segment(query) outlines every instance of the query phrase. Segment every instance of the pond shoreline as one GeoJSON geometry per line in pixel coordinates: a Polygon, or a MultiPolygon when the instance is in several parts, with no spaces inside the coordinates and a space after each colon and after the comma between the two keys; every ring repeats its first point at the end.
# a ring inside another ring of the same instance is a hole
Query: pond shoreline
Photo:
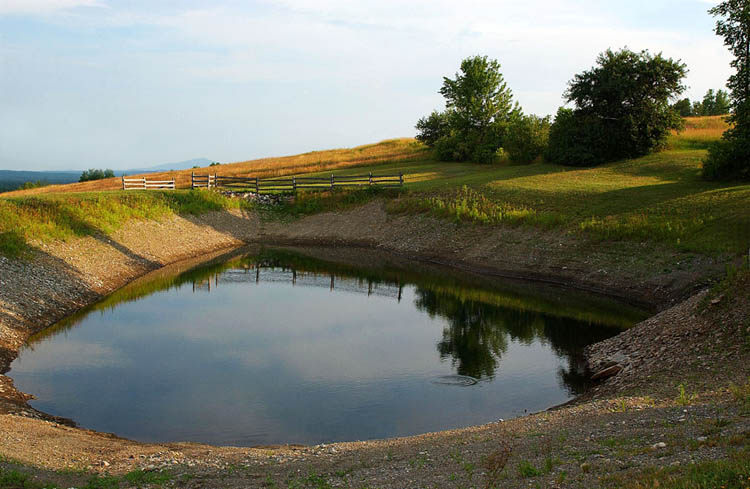
{"type": "MultiPolygon", "coordinates": [[[[544,242],[536,230],[500,228],[499,235],[511,237],[516,247],[534,243],[526,263],[512,252],[496,257],[489,256],[502,241],[495,242],[486,227],[461,225],[422,216],[389,216],[383,211],[381,202],[374,202],[348,212],[315,215],[289,223],[264,222],[256,214],[225,211],[194,217],[177,217],[166,223],[132,223],[108,237],[101,236],[78,238],[69,242],[56,242],[37,246],[32,259],[26,262],[0,257],[0,268],[4,276],[0,306],[0,373],[4,373],[27,338],[143,276],[169,265],[192,266],[226,254],[245,245],[308,246],[325,248],[340,256],[347,250],[368,249],[396,255],[406,260],[414,260],[493,277],[543,283],[608,296],[648,310],[662,310],[692,295],[698,287],[688,280],[699,277],[701,282],[717,274],[722,267],[718,260],[690,257],[694,261],[709,261],[709,265],[692,276],[652,274],[640,283],[633,284],[629,273],[617,273],[616,263],[607,263],[611,256],[604,254],[586,270],[587,262],[564,266],[569,254],[544,256],[544,242]],[[192,241],[174,247],[188,238],[192,241]],[[401,229],[411,230],[405,237],[401,229]]],[[[7,377],[0,375],[0,413],[29,409],[26,395],[15,390],[7,377]]],[[[568,237],[553,236],[548,242],[562,241],[568,237]]],[[[510,251],[501,246],[499,251],[510,251]]]]}
{"type": "MultiPolygon", "coordinates": [[[[5,372],[27,338],[136,279],[166,266],[187,268],[234,253],[244,245],[323,246],[323,254],[345,255],[347,249],[363,248],[488,276],[536,281],[607,295],[662,312],[690,297],[723,271],[727,258],[716,258],[664,249],[657,246],[610,243],[592,245],[570,236],[559,236],[532,229],[462,225],[424,216],[391,216],[384,211],[382,202],[374,202],[350,211],[316,215],[288,223],[266,221],[251,213],[228,211],[193,217],[180,217],[164,222],[133,223],[109,236],[84,237],[67,243],[37,244],[33,258],[25,263],[0,257],[0,276],[3,282],[0,294],[0,372],[5,372]]],[[[6,422],[21,423],[32,437],[50,438],[49,431],[73,429],[79,457],[111,442],[148,451],[159,447],[65,426],[71,423],[35,411],[27,405],[28,396],[17,391],[8,377],[0,374],[0,417],[6,422]]],[[[58,460],[37,460],[17,444],[0,438],[0,454],[49,467],[69,466],[72,455],[66,454],[58,460]]],[[[606,388],[582,397],[581,401],[607,394],[606,388]]],[[[132,461],[121,461],[123,467],[138,465],[132,461]]]]}

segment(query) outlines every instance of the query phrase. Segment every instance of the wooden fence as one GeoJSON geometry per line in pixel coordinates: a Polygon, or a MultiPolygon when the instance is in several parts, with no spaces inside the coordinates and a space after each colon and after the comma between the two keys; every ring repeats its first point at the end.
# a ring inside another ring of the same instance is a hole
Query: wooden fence
{"type": "Polygon", "coordinates": [[[122,180],[122,190],[136,190],[159,189],[168,189],[175,190],[175,179],[167,180],[149,180],[145,178],[127,178],[123,175],[122,180]]]}
{"type": "Polygon", "coordinates": [[[191,174],[192,188],[221,188],[238,192],[251,192],[257,194],[279,192],[295,192],[300,189],[319,190],[332,189],[338,187],[366,187],[370,186],[387,187],[401,187],[404,183],[403,173],[388,175],[374,175],[370,173],[366,175],[337,175],[332,174],[328,177],[281,177],[265,178],[210,175],[199,175],[191,174]]]}
{"type": "Polygon", "coordinates": [[[198,175],[191,173],[191,188],[212,188],[216,187],[216,174],[198,175]]]}

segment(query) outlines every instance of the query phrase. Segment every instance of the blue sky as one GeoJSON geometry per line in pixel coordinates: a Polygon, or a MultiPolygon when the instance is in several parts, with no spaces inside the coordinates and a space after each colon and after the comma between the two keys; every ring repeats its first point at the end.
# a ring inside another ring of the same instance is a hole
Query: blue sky
{"type": "Polygon", "coordinates": [[[386,0],[363,2],[339,0],[219,1],[63,0],[0,0],[0,169],[80,169],[92,167],[132,168],[202,157],[225,162],[370,143],[392,137],[413,136],[416,119],[444,105],[438,92],[443,76],[453,76],[463,58],[479,53],[500,60],[505,78],[526,113],[553,114],[562,103],[562,92],[574,74],[592,66],[598,53],[608,48],[648,49],[686,62],[689,69],[687,97],[698,99],[710,88],[722,88],[730,73],[729,54],[713,31],[714,20],[705,12],[716,2],[704,0],[632,0],[626,3],[595,0],[386,0]]]}

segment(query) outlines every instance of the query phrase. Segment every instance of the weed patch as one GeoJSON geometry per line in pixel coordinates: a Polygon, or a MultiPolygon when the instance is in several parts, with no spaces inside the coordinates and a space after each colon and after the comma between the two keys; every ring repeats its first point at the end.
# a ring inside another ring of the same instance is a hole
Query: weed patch
{"type": "Polygon", "coordinates": [[[518,472],[520,476],[526,478],[535,477],[541,475],[542,471],[535,467],[532,463],[527,460],[521,460],[518,465],[518,472]]]}
{"type": "Polygon", "coordinates": [[[606,476],[601,479],[602,487],[621,487],[627,489],[644,489],[657,487],[663,489],[746,489],[750,483],[750,452],[747,448],[741,451],[733,453],[727,460],[719,460],[693,464],[683,468],[670,467],[650,468],[628,476],[606,476]]]}

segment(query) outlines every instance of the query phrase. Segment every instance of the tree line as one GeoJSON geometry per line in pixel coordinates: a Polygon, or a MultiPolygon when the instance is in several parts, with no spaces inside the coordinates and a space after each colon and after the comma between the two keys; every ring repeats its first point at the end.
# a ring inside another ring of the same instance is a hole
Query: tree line
{"type": "Polygon", "coordinates": [[[110,169],[95,169],[93,168],[88,170],[84,170],[79,178],[79,182],[84,182],[88,181],[97,180],[115,177],[114,171],[110,169]]]}
{"type": "Polygon", "coordinates": [[[570,80],[563,97],[572,107],[560,107],[554,119],[524,114],[500,71],[500,63],[485,56],[465,58],[454,78],[444,77],[439,93],[445,98],[445,111],[436,111],[418,120],[416,138],[435,150],[438,159],[445,161],[471,161],[490,164],[505,154],[514,163],[530,163],[541,158],[553,163],[578,166],[592,166],[625,158],[636,158],[664,148],[670,132],[684,128],[683,116],[729,114],[730,129],[711,147],[703,168],[703,176],[710,179],[742,178],[750,180],[750,2],[742,0],[726,0],[708,11],[718,19],[715,30],[735,56],[732,66],[736,71],[727,84],[730,92],[709,90],[700,102],[679,98],[685,90],[686,65],[680,61],[643,51],[635,52],[628,49],[607,50],[598,56],[592,68],[576,75],[570,80]]]}
{"type": "Polygon", "coordinates": [[[697,101],[691,102],[689,98],[682,99],[675,103],[672,107],[681,117],[702,116],[716,116],[729,114],[730,110],[730,101],[728,92],[721,89],[717,91],[709,89],[701,101],[697,101]]]}

